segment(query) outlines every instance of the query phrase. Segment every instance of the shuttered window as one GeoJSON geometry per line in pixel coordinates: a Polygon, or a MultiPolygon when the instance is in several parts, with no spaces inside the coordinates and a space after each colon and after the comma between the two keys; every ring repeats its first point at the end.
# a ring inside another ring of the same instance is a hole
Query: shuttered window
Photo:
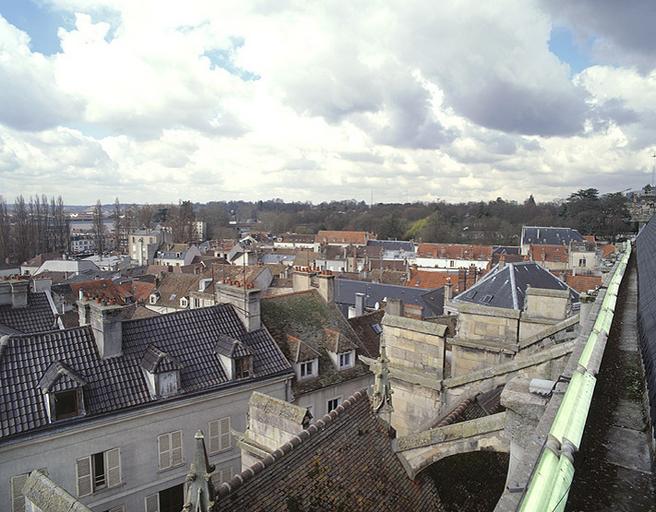
{"type": "Polygon", "coordinates": [[[209,437],[209,452],[214,453],[229,449],[232,447],[231,425],[230,417],[226,417],[218,420],[210,421],[208,425],[209,437]]]}
{"type": "Polygon", "coordinates": [[[156,494],[148,496],[145,499],[145,512],[159,512],[159,494],[156,494]]]}
{"type": "Polygon", "coordinates": [[[96,489],[103,488],[109,488],[117,486],[121,484],[121,474],[120,451],[119,447],[76,460],[76,472],[77,490],[78,498],[92,494],[96,489]]]}
{"type": "Polygon", "coordinates": [[[169,433],[158,436],[159,464],[159,469],[162,470],[177,466],[183,463],[182,436],[181,430],[169,433]]]}
{"type": "Polygon", "coordinates": [[[93,491],[91,463],[91,456],[76,460],[76,468],[77,490],[78,498],[92,494],[93,491]]]}

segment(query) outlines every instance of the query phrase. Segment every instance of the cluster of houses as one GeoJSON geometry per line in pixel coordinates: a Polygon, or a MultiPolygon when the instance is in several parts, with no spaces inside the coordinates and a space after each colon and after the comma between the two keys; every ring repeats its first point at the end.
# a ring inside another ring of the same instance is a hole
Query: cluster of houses
{"type": "Polygon", "coordinates": [[[358,509],[439,510],[439,494],[432,481],[420,475],[411,481],[391,448],[390,436],[410,434],[444,414],[465,395],[454,383],[478,370],[503,365],[571,338],[613,259],[614,248],[568,228],[524,227],[519,247],[419,243],[379,240],[371,233],[352,231],[322,231],[315,235],[252,236],[197,244],[172,244],[160,230],[130,234],[128,264],[104,268],[90,260],[44,259],[24,263],[19,274],[0,281],[0,510],[44,510],[143,511],[306,510],[314,503],[327,503],[316,510],[349,509],[348,499],[364,505],[358,509]],[[61,508],[49,508],[48,496],[56,496],[61,508]],[[324,471],[319,483],[311,474],[324,471]]]}

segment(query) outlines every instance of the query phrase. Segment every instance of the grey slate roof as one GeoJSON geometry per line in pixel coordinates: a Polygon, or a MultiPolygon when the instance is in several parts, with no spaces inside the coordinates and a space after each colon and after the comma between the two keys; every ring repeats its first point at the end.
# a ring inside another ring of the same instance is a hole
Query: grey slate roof
{"type": "Polygon", "coordinates": [[[401,251],[414,252],[415,248],[413,243],[408,241],[388,240],[367,240],[367,247],[380,247],[386,251],[401,251]]]}
{"type": "Polygon", "coordinates": [[[67,365],[59,360],[50,365],[38,383],[38,387],[44,392],[55,391],[55,392],[76,389],[82,386],[86,385],[86,381],[76,372],[67,365]]]}
{"type": "Polygon", "coordinates": [[[437,316],[443,313],[443,302],[444,298],[443,287],[432,290],[419,288],[368,282],[341,278],[336,278],[335,283],[335,301],[340,307],[343,313],[347,315],[349,306],[355,305],[355,293],[365,293],[365,307],[375,309],[377,303],[381,304],[386,299],[400,299],[406,304],[414,304],[420,306],[424,309],[424,317],[437,316]]]}
{"type": "Polygon", "coordinates": [[[50,331],[58,328],[56,324],[56,317],[52,310],[45,292],[28,292],[28,303],[27,307],[21,308],[14,308],[10,305],[0,305],[0,328],[3,326],[10,329],[1,329],[8,334],[12,334],[11,330],[21,333],[30,333],[50,331]]]}
{"type": "Polygon", "coordinates": [[[219,334],[216,345],[216,352],[222,355],[233,358],[244,357],[252,354],[252,352],[239,340],[224,334],[219,334]]]}
{"type": "Polygon", "coordinates": [[[570,290],[572,303],[579,302],[579,294],[574,290],[570,288],[562,281],[538,264],[533,262],[506,263],[500,270],[498,264],[481,280],[466,291],[461,293],[454,298],[455,302],[465,302],[494,307],[522,310],[524,306],[526,291],[529,286],[535,288],[559,290],[570,290]]]}
{"type": "Polygon", "coordinates": [[[141,367],[147,371],[154,374],[164,372],[180,370],[184,367],[178,360],[152,344],[148,346],[140,363],[141,367]]]}
{"type": "Polygon", "coordinates": [[[521,241],[522,245],[532,244],[537,245],[569,245],[570,241],[584,241],[582,235],[576,230],[571,228],[557,227],[547,227],[525,226],[522,228],[521,241]]]}
{"type": "Polygon", "coordinates": [[[84,387],[86,418],[66,420],[77,423],[101,415],[183,397],[189,393],[206,392],[238,384],[228,380],[215,353],[215,347],[218,336],[224,334],[240,340],[253,354],[253,377],[243,380],[247,382],[277,375],[289,375],[293,373],[290,365],[265,328],[248,333],[230,304],[221,305],[173,313],[144,319],[124,321],[122,325],[123,339],[123,352],[121,356],[100,359],[91,328],[86,326],[50,332],[4,338],[0,347],[0,442],[6,438],[50,427],[42,393],[38,386],[39,380],[54,362],[64,363],[88,383],[84,387]],[[182,394],[169,398],[154,398],[150,395],[140,364],[151,343],[184,365],[180,372],[182,394]]]}

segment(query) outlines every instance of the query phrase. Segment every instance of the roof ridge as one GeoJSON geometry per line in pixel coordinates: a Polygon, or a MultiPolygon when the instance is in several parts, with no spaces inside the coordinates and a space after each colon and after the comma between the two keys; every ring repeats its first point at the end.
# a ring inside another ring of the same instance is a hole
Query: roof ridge
{"type": "Polygon", "coordinates": [[[223,309],[230,308],[234,309],[233,305],[229,303],[221,303],[199,308],[184,309],[166,313],[162,313],[152,317],[140,318],[134,318],[126,319],[122,320],[122,323],[135,322],[141,322],[149,320],[157,319],[165,317],[179,316],[183,315],[190,314],[197,311],[222,308],[223,309]]]}
{"type": "Polygon", "coordinates": [[[366,389],[362,389],[354,394],[330,412],[293,437],[292,439],[281,446],[250,467],[235,475],[227,482],[220,484],[216,491],[216,497],[224,497],[228,495],[233,491],[246,483],[259,473],[271,465],[298,446],[326,428],[332,423],[345,411],[349,409],[355,404],[368,397],[366,389]]]}

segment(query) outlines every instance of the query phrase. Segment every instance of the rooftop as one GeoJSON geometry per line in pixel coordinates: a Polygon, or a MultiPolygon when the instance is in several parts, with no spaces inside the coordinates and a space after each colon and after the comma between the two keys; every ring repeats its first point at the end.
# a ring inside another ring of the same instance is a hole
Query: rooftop
{"type": "Polygon", "coordinates": [[[30,333],[52,331],[58,329],[57,320],[49,300],[45,292],[28,292],[26,307],[13,308],[11,305],[0,305],[0,335],[4,329],[4,334],[30,333]]]}
{"type": "Polygon", "coordinates": [[[528,226],[523,226],[521,236],[521,245],[535,244],[536,245],[568,245],[572,241],[583,241],[583,238],[577,230],[565,227],[550,227],[528,226]]]}

